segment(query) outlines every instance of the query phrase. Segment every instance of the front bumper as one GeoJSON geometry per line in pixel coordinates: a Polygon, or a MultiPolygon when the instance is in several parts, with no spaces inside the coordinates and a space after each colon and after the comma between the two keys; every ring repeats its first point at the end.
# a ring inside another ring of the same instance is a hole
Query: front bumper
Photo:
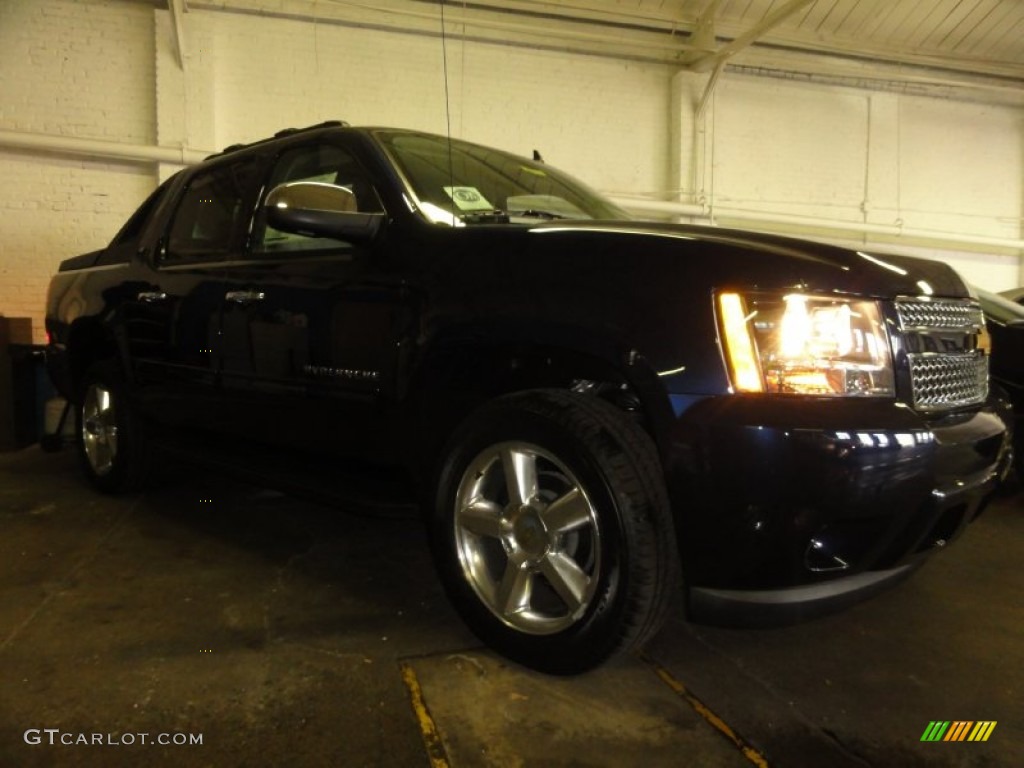
{"type": "Polygon", "coordinates": [[[955,540],[987,504],[1012,453],[1005,426],[995,406],[928,420],[903,405],[890,402],[813,400],[757,396],[710,397],[681,410],[673,428],[668,477],[690,596],[690,618],[711,623],[753,625],[798,619],[838,609],[866,597],[905,577],[930,554],[955,540]]]}

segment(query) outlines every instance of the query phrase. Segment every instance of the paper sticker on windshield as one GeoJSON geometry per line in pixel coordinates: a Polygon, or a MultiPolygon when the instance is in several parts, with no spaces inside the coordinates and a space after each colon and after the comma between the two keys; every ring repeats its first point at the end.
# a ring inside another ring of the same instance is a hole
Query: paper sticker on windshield
{"type": "Polygon", "coordinates": [[[459,210],[464,211],[479,211],[483,210],[490,211],[495,210],[494,206],[474,187],[462,186],[449,187],[445,186],[444,190],[453,201],[459,210]]]}

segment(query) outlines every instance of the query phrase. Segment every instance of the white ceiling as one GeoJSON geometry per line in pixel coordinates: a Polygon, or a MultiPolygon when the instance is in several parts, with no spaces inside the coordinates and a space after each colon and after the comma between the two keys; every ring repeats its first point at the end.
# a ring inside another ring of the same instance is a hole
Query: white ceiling
{"type": "MultiPolygon", "coordinates": [[[[1024,4],[1016,0],[820,0],[796,13],[777,29],[778,38],[812,45],[817,41],[841,47],[861,47],[899,55],[932,56],[950,60],[969,69],[977,64],[1004,64],[1019,74],[1024,63],[1024,4]]],[[[755,24],[776,3],[771,0],[726,0],[716,15],[723,23],[755,24]]]]}
{"type": "Polygon", "coordinates": [[[844,54],[859,53],[885,60],[943,64],[959,70],[1024,77],[1024,2],[1013,0],[566,0],[481,0],[465,3],[449,0],[448,8],[488,7],[523,14],[546,14],[552,18],[601,20],[613,24],[677,31],[681,36],[694,31],[702,18],[713,18],[717,44],[722,45],[750,30],[759,28],[773,13],[779,16],[777,25],[760,33],[755,44],[844,54]]]}
{"type": "Polygon", "coordinates": [[[719,65],[783,76],[815,77],[853,84],[868,81],[888,87],[935,91],[961,96],[1024,104],[1024,0],[445,0],[205,0],[165,0],[181,14],[189,9],[252,13],[308,18],[326,22],[399,28],[434,35],[443,27],[450,39],[478,40],[656,61],[698,71],[710,71],[719,65]]]}

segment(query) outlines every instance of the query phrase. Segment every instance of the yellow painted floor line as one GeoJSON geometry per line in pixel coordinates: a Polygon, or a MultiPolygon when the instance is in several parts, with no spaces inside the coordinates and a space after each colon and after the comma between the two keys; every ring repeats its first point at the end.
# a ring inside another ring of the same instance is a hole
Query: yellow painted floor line
{"type": "Polygon", "coordinates": [[[409,692],[410,700],[417,722],[419,726],[431,768],[450,768],[451,764],[449,760],[437,727],[426,705],[419,682],[411,665],[404,661],[399,661],[399,667],[402,678],[409,692]]]}
{"type": "Polygon", "coordinates": [[[734,745],[751,763],[759,768],[770,768],[766,758],[757,750],[751,746],[741,737],[724,721],[688,690],[682,682],[678,680],[666,669],[646,654],[641,652],[638,656],[652,668],[659,678],[671,688],[674,692],[688,703],[695,711],[734,745]]]}

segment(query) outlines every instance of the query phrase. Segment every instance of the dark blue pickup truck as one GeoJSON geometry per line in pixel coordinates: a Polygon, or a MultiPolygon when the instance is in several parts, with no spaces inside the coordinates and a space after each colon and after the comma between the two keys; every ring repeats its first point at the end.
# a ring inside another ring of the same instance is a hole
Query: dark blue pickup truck
{"type": "Polygon", "coordinates": [[[547,164],[489,148],[417,132],[329,123],[228,149],[162,183],[105,249],[65,261],[50,287],[47,315],[49,368],[60,391],[75,405],[83,467],[100,491],[141,488],[159,450],[250,468],[272,483],[275,471],[352,491],[362,502],[403,495],[423,513],[444,587],[469,626],[493,647],[521,663],[559,674],[585,670],[651,636],[680,592],[693,619],[747,625],[805,616],[845,605],[901,578],[963,531],[985,506],[1011,456],[1001,408],[988,389],[988,341],[980,306],[956,272],[944,265],[744,232],[639,221],[547,164]]]}

